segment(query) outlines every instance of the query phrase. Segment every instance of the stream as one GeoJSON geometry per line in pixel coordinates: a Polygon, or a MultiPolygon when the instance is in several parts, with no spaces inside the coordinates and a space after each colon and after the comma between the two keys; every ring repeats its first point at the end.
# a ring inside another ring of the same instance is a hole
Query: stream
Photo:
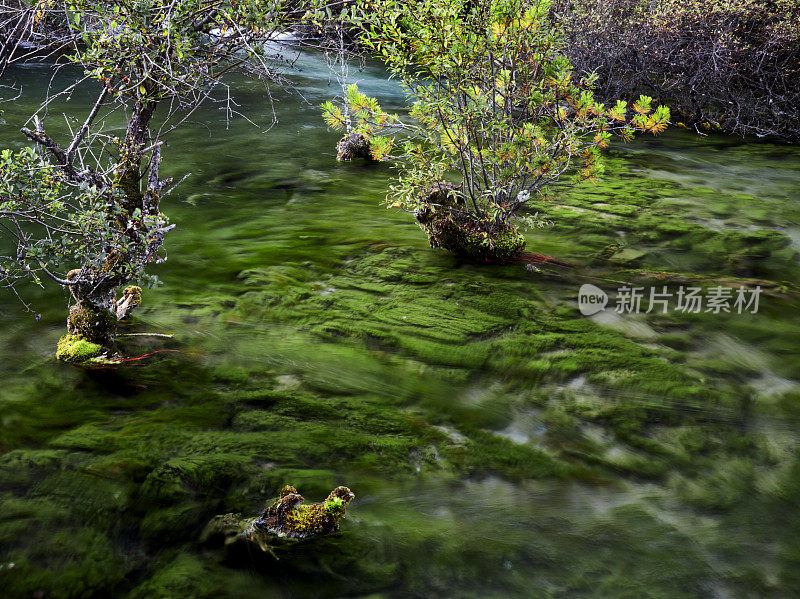
{"type": "MultiPolygon", "coordinates": [[[[84,370],[54,361],[52,351],[65,326],[67,293],[56,287],[24,289],[38,320],[10,293],[0,293],[0,587],[9,598],[421,597],[676,598],[792,597],[800,595],[800,293],[800,149],[792,146],[670,129],[666,134],[610,148],[604,180],[555,195],[538,207],[554,226],[527,232],[527,250],[570,262],[572,267],[472,264],[430,247],[411,215],[383,206],[391,165],[335,162],[336,133],[326,130],[318,105],[339,91],[320,55],[300,58],[293,94],[274,89],[274,112],[260,84],[242,79],[231,83],[244,118],[230,118],[221,105],[206,106],[169,138],[162,171],[177,178],[192,174],[161,206],[177,228],[166,237],[168,260],[152,270],[164,284],[148,291],[125,333],[171,333],[173,339],[133,335],[125,340],[126,356],[148,356],[113,369],[84,370]],[[288,483],[313,503],[342,483],[356,493],[339,533],[268,554],[232,555],[198,541],[205,526],[217,513],[257,514],[288,483]],[[677,310],[678,288],[700,286],[706,303],[715,286],[730,289],[729,312],[677,310]],[[608,295],[606,309],[587,316],[579,310],[578,291],[589,283],[608,295]],[[617,310],[631,281],[643,288],[642,310],[617,310]],[[762,289],[756,314],[733,303],[740,286],[749,300],[756,280],[762,289]],[[651,287],[669,294],[668,305],[645,313],[651,287]]],[[[46,93],[75,81],[74,70],[23,64],[4,76],[23,89],[19,100],[1,105],[0,147],[24,147],[21,127],[46,93]]],[[[387,110],[403,110],[404,94],[379,66],[367,65],[352,77],[387,110]]],[[[48,131],[63,131],[65,111],[83,118],[95,99],[82,87],[49,107],[48,131]]]]}

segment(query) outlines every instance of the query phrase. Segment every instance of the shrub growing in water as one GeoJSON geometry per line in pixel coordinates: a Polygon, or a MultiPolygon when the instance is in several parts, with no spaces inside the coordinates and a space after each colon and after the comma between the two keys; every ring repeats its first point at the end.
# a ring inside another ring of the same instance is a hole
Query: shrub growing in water
{"type": "Polygon", "coordinates": [[[392,138],[387,136],[405,126],[398,118],[383,111],[377,101],[360,92],[356,84],[345,86],[341,106],[329,101],[322,103],[323,118],[326,124],[335,131],[343,131],[346,135],[337,143],[337,160],[349,161],[355,158],[367,158],[377,160],[383,160],[388,156],[392,148],[392,138]]]}
{"type": "MultiPolygon", "coordinates": [[[[633,105],[633,118],[628,118],[628,104],[622,100],[609,107],[595,101],[592,89],[596,77],[577,78],[563,53],[560,35],[546,24],[551,0],[377,0],[356,17],[363,30],[363,43],[376,52],[403,83],[413,101],[411,135],[402,143],[402,172],[389,192],[388,205],[413,212],[434,245],[481,259],[508,259],[519,253],[525,245],[518,227],[544,224],[537,214],[523,216],[520,209],[541,200],[550,186],[592,179],[603,172],[600,150],[616,135],[629,140],[637,130],[658,133],[666,128],[670,114],[665,105],[654,109],[650,98],[643,96],[633,105]],[[456,185],[442,183],[454,174],[456,185]]],[[[387,119],[375,111],[370,122],[385,123],[387,119]]]]}
{"type": "MultiPolygon", "coordinates": [[[[44,123],[34,116],[32,129],[21,130],[39,149],[0,150],[0,233],[16,250],[0,256],[0,286],[16,293],[15,286],[28,281],[41,285],[48,279],[69,288],[75,302],[68,320],[69,341],[79,338],[91,344],[111,347],[118,323],[141,301],[141,289],[127,285],[137,280],[154,285],[158,280],[145,272],[150,265],[163,261],[164,235],[173,227],[161,211],[161,200],[173,189],[172,178],[161,179],[160,167],[165,136],[181,125],[202,103],[215,101],[212,91],[227,86],[222,76],[235,67],[263,80],[268,95],[271,83],[288,84],[281,76],[281,65],[292,66],[271,43],[276,35],[300,20],[305,11],[274,0],[175,0],[168,2],[148,0],[72,0],[68,2],[23,2],[8,10],[0,31],[8,33],[8,23],[14,23],[8,43],[0,40],[0,75],[35,24],[48,19],[63,25],[52,30],[47,44],[75,51],[68,58],[83,68],[87,79],[94,80],[98,96],[93,108],[63,142],[47,134],[44,123]],[[124,114],[123,135],[113,136],[105,119],[114,111],[124,114]],[[157,109],[162,127],[151,127],[157,109]],[[116,290],[128,286],[118,299],[116,290]]],[[[235,113],[229,94],[226,106],[229,115],[235,113]]],[[[60,350],[56,355],[62,359],[69,354],[60,350]]]]}

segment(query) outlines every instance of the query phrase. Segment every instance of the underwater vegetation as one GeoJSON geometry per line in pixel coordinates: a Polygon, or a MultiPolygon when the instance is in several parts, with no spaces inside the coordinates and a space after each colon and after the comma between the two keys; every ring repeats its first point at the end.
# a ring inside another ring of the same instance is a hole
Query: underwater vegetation
{"type": "MultiPolygon", "coordinates": [[[[643,324],[646,339],[606,327],[551,298],[560,288],[553,275],[516,267],[460,266],[425,249],[372,246],[342,260],[338,268],[287,263],[241,271],[237,299],[207,297],[202,309],[216,314],[225,337],[246,357],[237,366],[175,354],[163,355],[144,370],[119,371],[112,380],[86,380],[86,399],[75,403],[68,388],[37,370],[52,399],[17,417],[16,434],[0,461],[6,491],[0,500],[0,539],[15,567],[0,574],[18,597],[42,588],[55,597],[113,589],[131,596],[235,596],[247,584],[272,589],[274,575],[297,596],[314,595],[315,583],[326,580],[326,596],[401,588],[401,592],[449,596],[448,572],[461,571],[473,585],[485,559],[509,560],[516,566],[491,576],[469,596],[485,596],[494,585],[521,594],[531,576],[553,587],[596,597],[591,559],[576,566],[566,557],[593,545],[624,556],[631,543],[648,550],[637,566],[646,587],[693,597],[719,574],[692,546],[700,541],[706,552],[721,542],[732,569],[724,583],[766,590],[784,587],[793,564],[790,536],[763,561],[785,560],[785,573],[772,581],[751,561],[745,546],[729,547],[724,540],[728,526],[741,531],[748,505],[758,502],[778,531],[782,506],[793,504],[791,447],[754,424],[754,391],[747,385],[765,373],[699,350],[705,328],[717,325],[662,315],[643,324]],[[257,504],[289,482],[320,497],[338,480],[348,480],[366,501],[341,537],[275,548],[279,563],[247,552],[203,553],[200,541],[206,523],[221,512],[255,513],[257,504]],[[581,504],[599,492],[619,507],[589,517],[553,507],[551,493],[567,493],[581,504]],[[703,538],[651,516],[656,504],[681,519],[704,518],[703,538]],[[436,547],[450,558],[428,569],[425,556],[436,547]],[[417,501],[442,501],[446,512],[414,509],[417,501]],[[126,380],[137,384],[118,399],[107,393],[126,380]],[[654,546],[631,536],[641,531],[670,543],[654,546]],[[451,511],[475,514],[476,520],[452,520],[451,511]],[[502,534],[486,542],[477,541],[499,525],[502,534]],[[656,564],[671,574],[651,579],[656,564]],[[181,372],[180,380],[167,383],[166,372],[181,372]],[[557,530],[573,529],[574,545],[557,530]],[[414,498],[409,506],[396,503],[394,496],[414,498]],[[336,585],[323,572],[340,573],[336,585]],[[254,580],[246,567],[262,571],[254,580]],[[73,413],[58,409],[67,400],[73,413]]],[[[790,394],[766,407],[768,421],[797,418],[790,394]]],[[[606,597],[627,582],[626,567],[608,577],[606,597]]],[[[773,331],[775,349],[796,333],[773,331]]]]}

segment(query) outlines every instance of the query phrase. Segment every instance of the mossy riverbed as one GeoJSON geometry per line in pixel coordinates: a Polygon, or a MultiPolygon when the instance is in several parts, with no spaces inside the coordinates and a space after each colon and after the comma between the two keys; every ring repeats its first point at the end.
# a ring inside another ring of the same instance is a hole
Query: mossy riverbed
{"type": "MultiPolygon", "coordinates": [[[[554,197],[540,208],[558,225],[527,234],[528,250],[572,262],[572,269],[529,264],[476,265],[426,247],[426,240],[409,215],[387,212],[379,204],[390,171],[381,165],[335,163],[336,134],[324,131],[314,107],[286,99],[279,127],[264,135],[239,122],[227,134],[212,110],[200,115],[209,126],[183,131],[164,163],[196,174],[166,212],[182,227],[169,239],[170,259],[158,274],[166,284],[145,296],[130,331],[175,334],[172,340],[132,336],[122,343],[126,356],[153,355],[115,368],[85,371],[52,361],[53,347],[62,333],[65,299],[59,291],[46,298],[39,324],[3,298],[0,428],[0,586],[9,597],[531,597],[790,597],[800,592],[800,489],[797,307],[800,156],[796,149],[678,133],[613,150],[605,182],[554,197]],[[611,309],[586,318],[575,304],[579,285],[589,281],[611,294],[625,281],[659,281],[659,274],[732,281],[756,278],[773,284],[756,314],[617,314],[611,309]],[[278,559],[258,550],[223,551],[199,541],[207,523],[221,513],[259,514],[285,484],[295,485],[309,502],[320,502],[339,484],[356,492],[339,533],[275,549],[278,559]]],[[[307,57],[304,91],[317,105],[328,91],[313,75],[322,65],[307,57]]],[[[398,93],[382,83],[382,72],[368,70],[365,76],[390,106],[398,93]]],[[[264,110],[256,89],[241,81],[244,107],[264,110]]],[[[9,124],[25,106],[5,111],[9,124]]]]}

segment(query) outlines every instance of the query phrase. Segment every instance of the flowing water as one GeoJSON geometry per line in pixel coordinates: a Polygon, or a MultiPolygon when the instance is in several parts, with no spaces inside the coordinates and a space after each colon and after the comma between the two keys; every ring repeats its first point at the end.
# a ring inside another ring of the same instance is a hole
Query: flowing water
{"type": "MultiPolygon", "coordinates": [[[[25,290],[39,321],[7,293],[0,298],[0,594],[9,597],[764,597],[788,597],[800,594],[800,322],[797,317],[800,229],[800,151],[795,147],[677,131],[611,149],[605,181],[556,196],[540,207],[556,226],[527,233],[529,250],[572,262],[574,268],[469,264],[430,247],[409,215],[382,207],[390,166],[335,162],[336,134],[325,129],[317,106],[338,92],[319,56],[302,57],[294,95],[275,91],[276,126],[262,87],[244,80],[233,85],[240,108],[256,125],[210,105],[170,138],[163,169],[172,175],[192,175],[162,206],[177,227],[167,238],[168,261],[154,270],[164,284],[146,295],[127,332],[170,333],[175,339],[129,337],[126,355],[157,354],[117,369],[86,371],[54,362],[51,354],[64,326],[67,296],[61,289],[25,290]],[[205,524],[217,513],[255,514],[288,482],[310,501],[321,501],[334,486],[346,483],[356,494],[339,534],[267,554],[229,552],[199,542],[205,524]],[[681,285],[738,289],[744,278],[762,280],[759,313],[616,313],[624,282],[676,292],[681,285]],[[607,310],[585,317],[577,309],[578,287],[591,282],[611,295],[607,310]],[[619,246],[609,261],[596,257],[611,245],[619,246]]],[[[42,99],[53,72],[48,66],[26,66],[7,73],[7,82],[23,86],[21,98],[3,106],[0,146],[25,145],[17,131],[42,99]]],[[[354,77],[389,110],[404,107],[402,93],[378,66],[368,66],[354,77]]],[[[48,124],[58,131],[65,111],[81,116],[91,105],[90,89],[78,88],[69,101],[52,104],[48,124]]],[[[51,80],[55,89],[71,81],[76,73],[64,68],[51,80]]]]}

